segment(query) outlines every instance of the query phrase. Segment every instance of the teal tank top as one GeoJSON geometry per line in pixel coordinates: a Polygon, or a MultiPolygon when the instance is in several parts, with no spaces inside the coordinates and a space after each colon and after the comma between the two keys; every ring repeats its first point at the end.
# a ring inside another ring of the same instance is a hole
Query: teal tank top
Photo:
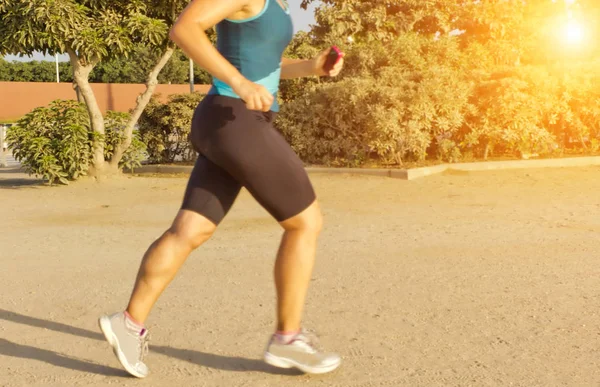
{"type": "MultiPolygon", "coordinates": [[[[216,48],[246,79],[263,86],[273,94],[274,100],[271,110],[276,112],[280,110],[277,100],[281,71],[281,60],[283,52],[293,37],[293,26],[286,0],[265,0],[265,4],[261,12],[255,16],[244,20],[233,20],[225,19],[216,25],[217,39],[216,48]]],[[[229,85],[213,76],[212,86],[208,94],[215,94],[237,98],[240,98],[229,85]]]]}

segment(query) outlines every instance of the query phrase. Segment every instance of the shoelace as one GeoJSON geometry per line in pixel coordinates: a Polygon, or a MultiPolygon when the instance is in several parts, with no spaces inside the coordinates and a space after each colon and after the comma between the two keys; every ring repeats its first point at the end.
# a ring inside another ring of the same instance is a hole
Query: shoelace
{"type": "Polygon", "coordinates": [[[140,361],[144,361],[142,360],[148,355],[149,351],[149,346],[150,336],[151,335],[147,334],[146,335],[142,337],[141,336],[139,341],[140,349],[140,361]]]}
{"type": "Polygon", "coordinates": [[[293,339],[298,342],[304,344],[306,348],[310,349],[310,351],[314,353],[319,352],[320,348],[320,344],[316,333],[305,329],[302,329],[300,333],[293,339]]]}

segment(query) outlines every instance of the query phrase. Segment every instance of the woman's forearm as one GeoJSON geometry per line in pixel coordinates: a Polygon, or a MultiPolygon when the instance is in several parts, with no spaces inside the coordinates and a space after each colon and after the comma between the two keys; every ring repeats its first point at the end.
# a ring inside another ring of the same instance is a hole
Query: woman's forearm
{"type": "Polygon", "coordinates": [[[314,61],[312,60],[282,58],[281,73],[281,79],[289,79],[305,77],[311,76],[315,76],[316,74],[314,66],[314,61]]]}

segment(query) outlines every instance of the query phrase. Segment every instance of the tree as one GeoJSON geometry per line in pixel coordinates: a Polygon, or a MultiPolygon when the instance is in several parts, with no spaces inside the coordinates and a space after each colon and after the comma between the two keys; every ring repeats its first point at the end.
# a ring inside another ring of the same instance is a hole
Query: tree
{"type": "MultiPolygon", "coordinates": [[[[55,62],[45,61],[34,61],[26,62],[16,61],[8,62],[0,58],[0,81],[7,82],[56,82],[56,66],[55,62]]],[[[69,62],[59,62],[59,70],[60,80],[66,82],[72,82],[72,71],[69,62]]]]}
{"type": "MultiPolygon", "coordinates": [[[[129,58],[119,57],[99,64],[94,70],[92,74],[92,79],[96,82],[131,83],[144,83],[148,74],[152,71],[155,63],[160,59],[161,53],[144,46],[141,46],[136,48],[129,58]]],[[[158,82],[162,84],[184,84],[189,82],[189,60],[185,54],[180,49],[176,49],[171,58],[158,75],[158,82]]],[[[195,65],[194,70],[194,80],[196,84],[203,84],[210,83],[210,75],[204,70],[195,65]]]]}
{"type": "MultiPolygon", "coordinates": [[[[596,151],[600,148],[600,112],[597,92],[600,46],[592,39],[599,34],[600,4],[597,0],[487,0],[483,1],[463,0],[321,0],[315,14],[317,23],[309,34],[313,46],[340,45],[347,52],[345,71],[337,79],[316,85],[305,82],[279,117],[279,128],[305,160],[315,162],[341,162],[360,163],[375,151],[381,161],[395,154],[401,159],[437,156],[447,160],[458,160],[462,155],[473,157],[507,154],[551,154],[557,150],[575,146],[596,151]],[[570,20],[575,29],[580,22],[586,29],[587,41],[569,45],[565,44],[566,23],[570,20]],[[312,115],[305,115],[306,106],[311,106],[312,115]],[[355,41],[352,45],[346,43],[349,36],[355,41]]],[[[316,0],[303,0],[304,7],[316,0]]]]}
{"type": "Polygon", "coordinates": [[[127,57],[123,56],[115,57],[100,63],[94,68],[90,74],[90,82],[101,83],[144,83],[150,70],[143,72],[148,66],[153,67],[156,62],[156,59],[149,63],[146,63],[143,69],[138,57],[138,47],[127,57]]]}
{"type": "Polygon", "coordinates": [[[0,81],[11,81],[11,73],[10,75],[11,70],[11,66],[9,62],[0,57],[0,81]]]}
{"type": "MultiPolygon", "coordinates": [[[[89,82],[96,83],[144,83],[148,75],[160,58],[161,53],[144,46],[138,46],[127,58],[123,56],[112,58],[98,64],[90,73],[89,82]]],[[[0,81],[13,82],[56,82],[56,66],[54,61],[34,61],[26,62],[16,61],[8,62],[0,58],[0,81]]],[[[181,50],[176,49],[171,58],[158,75],[158,83],[163,84],[187,84],[189,80],[189,59],[181,50]]],[[[59,62],[59,73],[61,82],[73,82],[73,76],[71,62],[59,62]]],[[[211,82],[210,75],[204,70],[195,65],[194,70],[194,80],[196,84],[207,84],[211,82]]]]}
{"type": "Polygon", "coordinates": [[[73,70],[74,80],[80,91],[87,108],[93,130],[101,140],[105,135],[104,120],[89,81],[90,73],[102,61],[121,56],[126,58],[140,45],[144,45],[161,55],[147,76],[146,89],[138,98],[137,103],[124,130],[123,142],[115,147],[113,156],[107,166],[104,159],[104,144],[102,140],[95,143],[92,174],[100,175],[118,169],[119,162],[132,140],[133,129],[143,110],[149,101],[156,87],[158,75],[170,58],[174,51],[174,46],[168,40],[167,31],[187,2],[179,0],[162,0],[146,1],[136,0],[124,2],[112,0],[25,0],[17,2],[9,0],[0,0],[0,54],[13,53],[32,54],[35,50],[50,54],[66,52],[69,56],[73,70]]]}
{"type": "MultiPolygon", "coordinates": [[[[560,23],[570,14],[574,14],[577,18],[590,20],[588,33],[589,37],[598,35],[597,23],[590,22],[599,19],[600,2],[593,0],[577,0],[573,1],[553,0],[512,1],[500,0],[473,1],[461,0],[379,0],[373,1],[349,0],[322,0],[320,6],[316,8],[315,15],[317,23],[311,31],[318,41],[328,44],[343,44],[350,35],[358,43],[384,43],[397,38],[401,33],[415,32],[421,35],[444,35],[461,32],[459,39],[465,48],[474,43],[486,47],[494,63],[505,65],[518,65],[528,63],[544,63],[551,59],[551,54],[556,45],[556,31],[561,28],[560,23]]],[[[301,5],[305,8],[316,0],[303,0],[301,5]]]]}
{"type": "MultiPolygon", "coordinates": [[[[315,15],[317,24],[312,31],[317,38],[326,40],[331,43],[338,42],[345,42],[347,37],[351,36],[357,41],[388,41],[395,38],[398,34],[411,31],[429,34],[433,34],[438,31],[448,33],[453,29],[454,20],[462,1],[450,0],[432,0],[428,1],[416,0],[398,0],[394,1],[386,0],[371,1],[349,0],[322,0],[320,6],[316,8],[315,15]]],[[[301,6],[306,9],[315,0],[303,0],[301,6]]]]}

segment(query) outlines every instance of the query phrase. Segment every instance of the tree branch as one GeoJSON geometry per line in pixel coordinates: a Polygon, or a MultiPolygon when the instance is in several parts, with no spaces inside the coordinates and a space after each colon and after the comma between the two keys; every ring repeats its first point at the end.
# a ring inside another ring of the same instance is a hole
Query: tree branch
{"type": "Polygon", "coordinates": [[[125,131],[125,138],[123,142],[117,146],[110,162],[112,167],[117,167],[127,149],[128,149],[132,142],[133,130],[145,108],[150,101],[158,83],[158,76],[160,72],[168,62],[174,53],[174,48],[172,45],[168,45],[161,57],[148,76],[146,84],[146,90],[138,96],[136,106],[133,111],[131,117],[126,126],[125,131]]]}

